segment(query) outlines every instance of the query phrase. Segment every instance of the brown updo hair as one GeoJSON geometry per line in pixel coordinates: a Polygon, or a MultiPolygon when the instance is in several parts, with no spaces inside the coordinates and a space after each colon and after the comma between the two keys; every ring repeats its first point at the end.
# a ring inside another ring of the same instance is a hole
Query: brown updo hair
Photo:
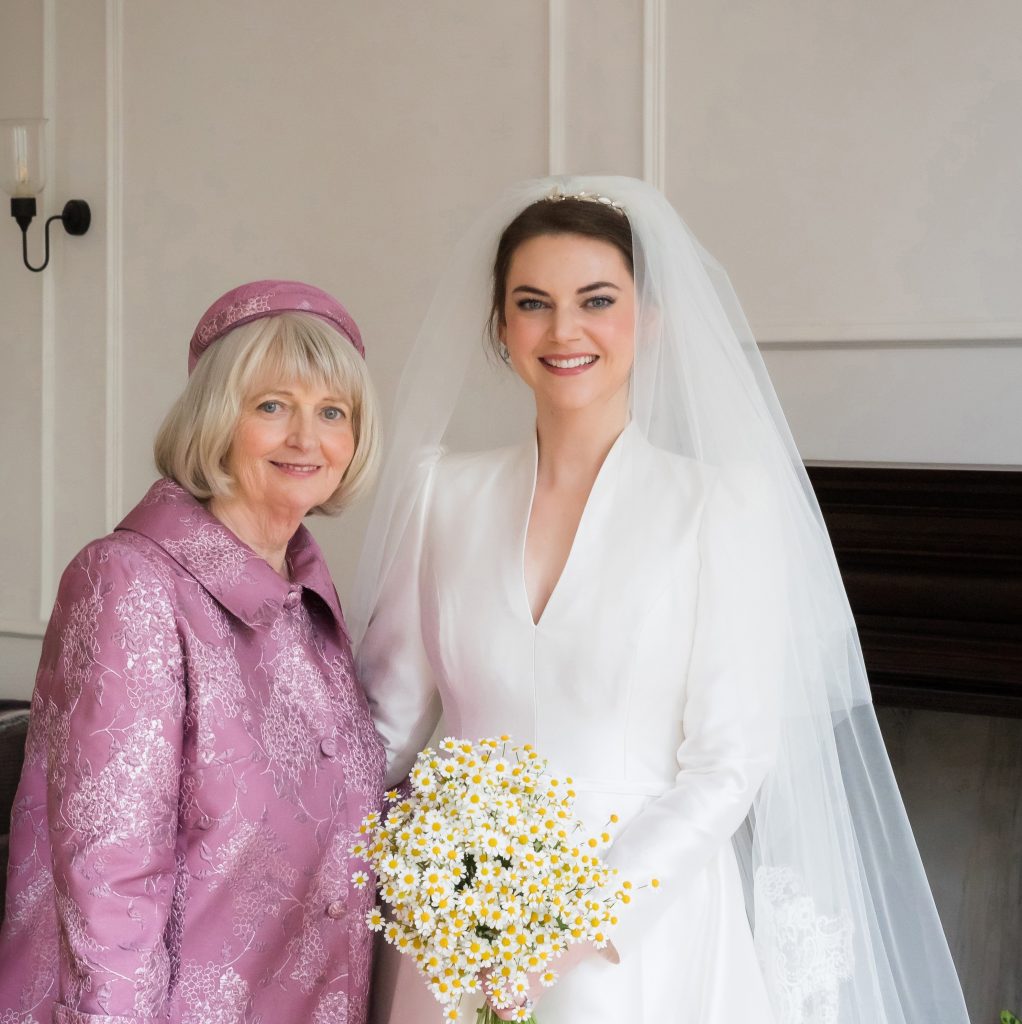
{"type": "Polygon", "coordinates": [[[500,356],[499,328],[505,324],[504,310],[507,280],[512,258],[518,247],[536,237],[547,235],[577,235],[611,244],[620,251],[628,267],[630,274],[634,275],[633,241],[630,224],[626,216],[619,210],[595,201],[567,197],[558,200],[542,199],[528,206],[507,225],[499,240],[493,267],[492,302],[488,323],[488,339],[495,353],[500,356]]]}

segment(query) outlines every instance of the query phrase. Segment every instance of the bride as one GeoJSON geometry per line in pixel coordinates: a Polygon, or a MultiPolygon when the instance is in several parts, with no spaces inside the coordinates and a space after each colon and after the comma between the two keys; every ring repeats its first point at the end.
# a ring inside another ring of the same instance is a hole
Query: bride
{"type": "MultiPolygon", "coordinates": [[[[401,780],[443,713],[448,733],[474,739],[503,732],[535,745],[554,771],[575,778],[578,814],[595,833],[617,815],[607,859],[625,878],[662,880],[622,909],[610,948],[574,947],[561,959],[556,987],[536,994],[541,1024],[609,1024],[624,1021],[719,1024],[739,1019],[777,1024],[962,1024],[967,1018],[958,982],[879,736],[854,629],[822,520],[757,350],[726,278],[657,191],[629,178],[534,181],[514,190],[483,217],[459,248],[427,316],[397,397],[400,411],[362,562],[354,621],[360,674],[388,753],[389,785],[401,780]],[[533,393],[535,428],[510,448],[454,454],[441,449],[485,321],[496,353],[533,393]]],[[[378,1024],[425,1024],[442,1018],[410,960],[385,947],[378,970],[374,1014],[378,1024]]]]}

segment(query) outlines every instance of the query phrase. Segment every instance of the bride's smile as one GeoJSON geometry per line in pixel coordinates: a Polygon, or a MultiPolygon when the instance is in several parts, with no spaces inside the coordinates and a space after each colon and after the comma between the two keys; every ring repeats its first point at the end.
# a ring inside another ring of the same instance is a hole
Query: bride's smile
{"type": "Polygon", "coordinates": [[[554,356],[540,357],[540,361],[548,370],[558,375],[575,375],[583,372],[593,365],[599,358],[596,354],[558,357],[554,356]]]}

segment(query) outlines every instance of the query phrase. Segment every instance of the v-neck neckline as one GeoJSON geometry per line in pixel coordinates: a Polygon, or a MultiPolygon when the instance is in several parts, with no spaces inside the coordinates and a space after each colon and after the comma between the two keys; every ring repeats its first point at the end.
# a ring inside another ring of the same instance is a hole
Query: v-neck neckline
{"type": "Polygon", "coordinates": [[[534,617],[526,580],[525,559],[528,534],[532,519],[533,507],[538,479],[538,435],[533,434],[531,449],[531,482],[522,519],[523,524],[517,550],[517,565],[518,585],[527,619],[534,630],[538,630],[547,620],[551,609],[571,568],[577,547],[588,518],[591,518],[590,509],[612,462],[616,461],[622,440],[632,427],[632,421],[628,422],[609,449],[598,471],[588,494],[580,516],[563,566],[538,618],[534,617]]]}

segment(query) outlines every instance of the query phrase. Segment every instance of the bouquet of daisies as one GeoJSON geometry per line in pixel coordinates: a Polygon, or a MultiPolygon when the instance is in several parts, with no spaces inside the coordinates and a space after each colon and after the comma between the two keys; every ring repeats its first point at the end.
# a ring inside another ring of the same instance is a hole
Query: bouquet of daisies
{"type": "MultiPolygon", "coordinates": [[[[547,764],[531,746],[511,746],[508,736],[474,742],[451,738],[421,752],[410,774],[407,795],[389,792],[386,816],[372,814],[363,821],[360,840],[351,850],[377,874],[380,897],[389,910],[386,916],[379,907],[369,913],[368,925],[413,959],[432,993],[445,1008],[445,1019],[457,1022],[462,995],[483,990],[497,1007],[517,1007],[515,1020],[532,1021],[530,1005],[517,1006],[528,993],[527,973],[539,973],[543,984],[552,985],[557,977],[549,966],[570,944],[587,942],[606,947],[616,905],[629,902],[632,882],[620,880],[598,855],[611,836],[587,837],[573,812],[571,778],[560,780],[547,774],[547,764]]],[[[488,1007],[479,1013],[483,1023],[498,1020],[488,1007]]],[[[355,885],[368,884],[368,871],[355,874],[355,885]]]]}

